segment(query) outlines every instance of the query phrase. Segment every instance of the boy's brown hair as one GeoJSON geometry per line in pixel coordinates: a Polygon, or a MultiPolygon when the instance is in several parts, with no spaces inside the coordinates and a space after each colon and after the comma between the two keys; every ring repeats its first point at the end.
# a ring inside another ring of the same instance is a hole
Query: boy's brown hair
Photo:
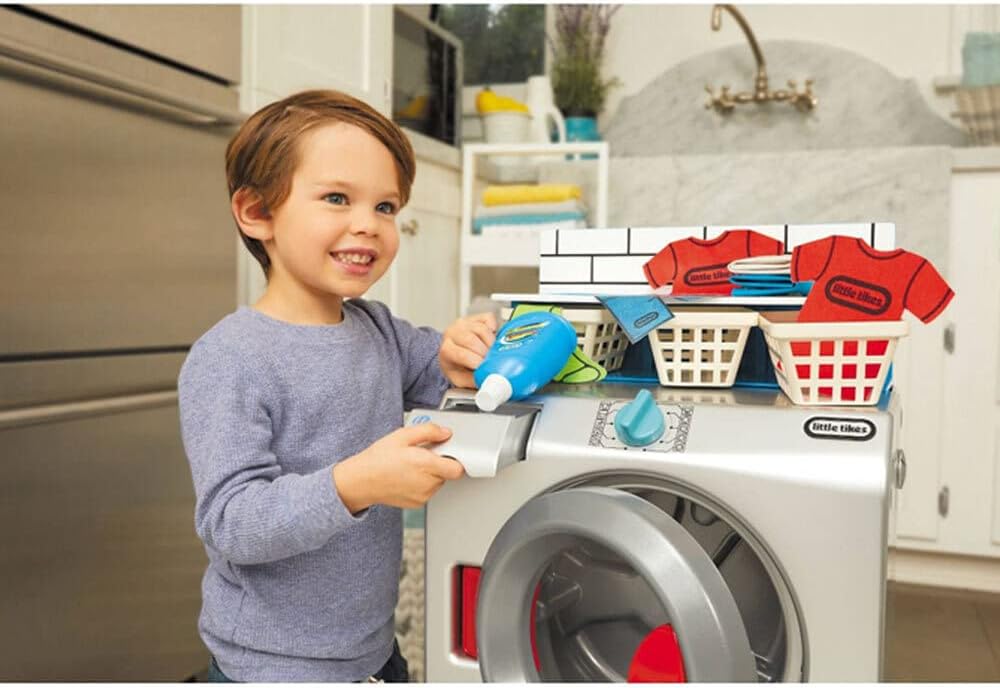
{"type": "MultiPolygon", "coordinates": [[[[321,125],[339,122],[355,125],[373,135],[390,151],[396,164],[401,206],[407,203],[415,174],[415,157],[411,143],[399,127],[365,102],[336,90],[311,90],[298,93],[268,105],[254,113],[241,127],[229,143],[226,152],[226,173],[230,198],[241,188],[249,189],[260,196],[268,213],[280,206],[290,194],[293,175],[299,161],[299,142],[306,133],[321,125]]],[[[246,236],[237,224],[243,242],[268,275],[270,262],[263,245],[259,240],[246,236]]]]}

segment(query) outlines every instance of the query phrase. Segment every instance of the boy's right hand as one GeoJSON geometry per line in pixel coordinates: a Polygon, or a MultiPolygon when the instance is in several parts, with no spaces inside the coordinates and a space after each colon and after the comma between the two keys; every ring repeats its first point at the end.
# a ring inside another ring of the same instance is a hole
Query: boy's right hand
{"type": "Polygon", "coordinates": [[[332,471],[334,486],[342,501],[352,514],[379,503],[402,508],[414,508],[424,505],[446,480],[458,479],[464,475],[464,469],[458,461],[443,457],[422,445],[437,444],[451,438],[451,431],[434,423],[426,423],[401,428],[376,441],[365,450],[334,465],[332,471]]]}

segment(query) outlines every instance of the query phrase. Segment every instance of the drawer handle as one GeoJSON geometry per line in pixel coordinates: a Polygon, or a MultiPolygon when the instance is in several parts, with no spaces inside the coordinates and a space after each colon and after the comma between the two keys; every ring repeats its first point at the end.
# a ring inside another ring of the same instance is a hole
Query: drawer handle
{"type": "Polygon", "coordinates": [[[70,420],[87,417],[120,413],[176,404],[179,395],[176,390],[102,398],[90,400],[37,406],[12,410],[0,411],[0,430],[70,420]]]}
{"type": "Polygon", "coordinates": [[[47,72],[49,81],[55,76],[70,77],[85,82],[89,85],[113,90],[127,96],[140,98],[158,105],[183,111],[198,118],[207,119],[215,123],[227,125],[241,124],[247,116],[237,111],[220,108],[191,99],[176,95],[168,91],[154,87],[90,66],[85,63],[44,52],[0,38],[0,55],[47,72]]]}
{"type": "Polygon", "coordinates": [[[419,229],[419,223],[416,219],[412,219],[402,223],[400,228],[400,232],[412,236],[416,236],[419,229]]]}

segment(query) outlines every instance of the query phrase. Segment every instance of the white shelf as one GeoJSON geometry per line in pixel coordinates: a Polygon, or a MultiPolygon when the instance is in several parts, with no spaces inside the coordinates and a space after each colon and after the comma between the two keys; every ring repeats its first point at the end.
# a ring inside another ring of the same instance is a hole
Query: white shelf
{"type": "MultiPolygon", "coordinates": [[[[618,291],[613,295],[629,294],[634,295],[658,296],[667,305],[743,306],[755,308],[770,307],[800,307],[805,301],[805,297],[799,296],[738,297],[728,296],[671,296],[668,289],[653,290],[636,288],[635,290],[626,292],[618,291]]],[[[491,299],[503,304],[520,303],[535,303],[575,305],[582,304],[592,305],[601,303],[595,294],[557,294],[551,293],[537,294],[496,293],[491,295],[491,299]]]]}
{"type": "MultiPolygon", "coordinates": [[[[539,262],[539,234],[536,230],[526,231],[515,229],[489,230],[482,234],[472,234],[472,214],[476,205],[473,197],[476,180],[485,177],[489,183],[496,183],[496,176],[504,171],[489,160],[487,156],[550,156],[555,159],[577,156],[596,156],[596,172],[595,207],[591,208],[590,225],[597,227],[606,227],[608,222],[608,190],[609,146],[607,142],[573,142],[569,143],[534,143],[500,144],[472,143],[463,146],[461,243],[460,252],[460,284],[459,307],[464,313],[471,299],[472,269],[477,266],[537,267],[539,262]]],[[[529,159],[529,166],[514,166],[509,169],[523,171],[535,163],[529,159]]]]}

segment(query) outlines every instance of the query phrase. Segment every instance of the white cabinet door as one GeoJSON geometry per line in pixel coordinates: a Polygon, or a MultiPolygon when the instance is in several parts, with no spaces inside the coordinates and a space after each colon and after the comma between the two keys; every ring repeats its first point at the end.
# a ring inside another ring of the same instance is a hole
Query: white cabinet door
{"type": "Polygon", "coordinates": [[[949,514],[941,521],[939,542],[944,551],[983,556],[1000,556],[1000,476],[998,425],[998,389],[1000,370],[1000,293],[997,286],[1000,269],[1000,171],[955,173],[952,186],[949,282],[957,295],[941,317],[954,325],[954,352],[945,359],[945,393],[942,405],[944,420],[942,483],[950,488],[949,514]]]}
{"type": "Polygon", "coordinates": [[[429,325],[442,332],[458,315],[457,271],[458,261],[458,218],[408,206],[400,214],[398,224],[400,231],[400,249],[389,278],[395,314],[417,326],[429,325]]]}
{"type": "Polygon", "coordinates": [[[246,55],[249,71],[244,82],[264,97],[279,98],[297,91],[313,88],[334,88],[363,99],[384,114],[390,113],[390,90],[392,62],[392,5],[246,5],[244,20],[250,44],[246,55]]]}
{"type": "Polygon", "coordinates": [[[907,312],[904,317],[910,328],[909,336],[901,339],[894,359],[894,384],[901,401],[901,435],[896,443],[905,453],[907,467],[905,485],[895,496],[895,544],[902,547],[921,548],[937,541],[939,530],[938,498],[942,455],[943,419],[941,409],[944,385],[944,364],[945,354],[942,342],[945,316],[926,326],[907,312]]]}
{"type": "MultiPolygon", "coordinates": [[[[243,10],[243,77],[241,89],[241,110],[250,113],[273,101],[301,90],[312,88],[334,88],[363,99],[385,115],[391,112],[390,91],[392,60],[392,5],[244,5],[243,10]]],[[[254,303],[260,296],[266,285],[262,272],[247,251],[241,248],[239,271],[239,299],[242,304],[254,303]]],[[[392,307],[388,281],[384,279],[365,296],[383,301],[392,307]]]]}

